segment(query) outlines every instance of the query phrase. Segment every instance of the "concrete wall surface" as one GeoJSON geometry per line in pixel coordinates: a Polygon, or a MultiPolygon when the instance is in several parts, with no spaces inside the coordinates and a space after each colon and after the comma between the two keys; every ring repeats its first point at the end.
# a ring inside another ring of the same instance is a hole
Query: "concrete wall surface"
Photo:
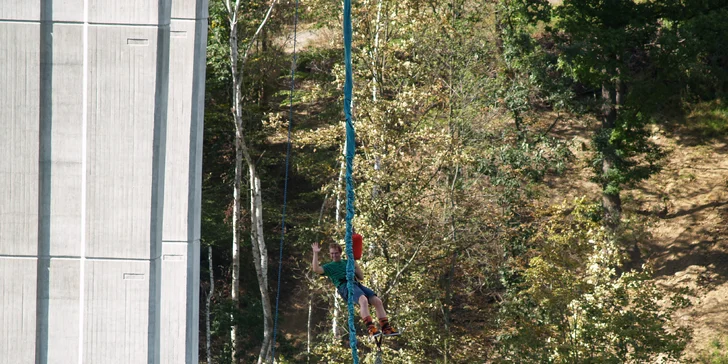
{"type": "Polygon", "coordinates": [[[2,0],[0,8],[0,182],[0,363],[198,363],[199,259],[202,136],[208,0],[46,0],[42,1],[2,0]]]}

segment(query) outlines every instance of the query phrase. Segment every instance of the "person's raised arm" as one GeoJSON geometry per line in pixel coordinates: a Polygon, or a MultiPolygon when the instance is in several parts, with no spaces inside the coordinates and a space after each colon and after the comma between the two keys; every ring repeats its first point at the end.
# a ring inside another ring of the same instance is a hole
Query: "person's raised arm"
{"type": "Polygon", "coordinates": [[[321,250],[321,249],[318,243],[314,243],[310,246],[312,246],[313,256],[312,261],[312,265],[311,269],[315,272],[319,274],[323,274],[324,272],[323,268],[320,265],[318,261],[318,254],[321,250]]]}

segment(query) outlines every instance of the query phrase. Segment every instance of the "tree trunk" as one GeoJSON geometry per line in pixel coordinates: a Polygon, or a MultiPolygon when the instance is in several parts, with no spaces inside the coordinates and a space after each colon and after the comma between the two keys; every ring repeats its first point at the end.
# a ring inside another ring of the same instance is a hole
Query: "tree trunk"
{"type": "Polygon", "coordinates": [[[338,323],[341,311],[340,301],[337,298],[337,293],[335,289],[332,295],[332,297],[334,304],[334,308],[332,318],[332,325],[333,343],[335,343],[340,339],[341,333],[338,323]]]}
{"type": "Polygon", "coordinates": [[[209,276],[210,288],[206,300],[205,316],[206,322],[206,350],[207,364],[212,364],[211,345],[211,302],[214,292],[214,270],[212,252],[212,247],[210,244],[208,247],[208,256],[209,276]]]}
{"type": "MultiPolygon", "coordinates": [[[[383,74],[383,65],[381,65],[381,73],[380,71],[379,52],[379,46],[381,25],[382,7],[383,0],[377,0],[377,10],[374,41],[372,55],[371,53],[372,81],[372,104],[376,104],[378,100],[378,81],[382,72],[383,74]]],[[[381,156],[375,153],[374,162],[374,171],[380,171],[382,162],[381,156]]],[[[372,199],[377,200],[379,193],[379,187],[376,183],[372,188],[372,199]]],[[[373,239],[370,239],[368,246],[368,254],[373,254],[375,245],[373,239]]],[[[375,150],[380,149],[375,146],[375,150]]]]}
{"type": "Polygon", "coordinates": [[[372,99],[375,103],[377,101],[377,97],[378,67],[378,50],[380,27],[381,16],[382,10],[382,4],[383,0],[378,0],[377,7],[377,14],[375,28],[375,34],[374,45],[373,50],[371,55],[372,79],[372,99]]]}
{"type": "Polygon", "coordinates": [[[313,300],[312,293],[309,293],[308,302],[308,306],[307,329],[307,362],[310,362],[311,348],[311,343],[312,329],[311,331],[312,323],[312,308],[313,300]]]}
{"type": "MultiPolygon", "coordinates": [[[[616,122],[618,109],[618,101],[622,100],[621,82],[617,82],[617,87],[605,81],[602,85],[602,97],[603,101],[602,108],[602,128],[607,131],[611,131],[616,126],[616,122]]],[[[605,221],[608,227],[614,227],[619,223],[622,211],[620,194],[618,192],[603,190],[602,200],[605,216],[605,221]]],[[[616,156],[613,149],[610,145],[604,147],[603,153],[602,170],[603,188],[606,188],[610,182],[609,179],[615,167],[615,160],[616,156]]]]}
{"type": "Polygon", "coordinates": [[[453,247],[451,255],[451,260],[446,282],[445,293],[445,298],[443,306],[443,312],[446,335],[444,342],[444,362],[447,363],[448,361],[450,347],[451,321],[451,312],[453,304],[453,290],[452,288],[458,254],[456,229],[455,212],[456,205],[455,196],[455,188],[458,175],[459,167],[456,166],[455,172],[452,178],[452,184],[450,190],[450,211],[451,209],[450,220],[451,235],[453,247]]]}
{"type": "MultiPolygon", "coordinates": [[[[238,225],[240,217],[242,174],[242,153],[241,142],[243,137],[242,132],[242,126],[236,122],[236,151],[235,174],[234,188],[233,219],[232,275],[232,288],[231,297],[234,303],[236,309],[239,305],[239,289],[240,285],[239,281],[240,261],[239,246],[240,248],[239,229],[238,225]]],[[[233,324],[231,332],[233,362],[239,362],[235,358],[237,351],[237,325],[233,324]]]]}
{"type": "Polygon", "coordinates": [[[503,21],[503,8],[496,3],[495,18],[495,22],[496,46],[497,54],[502,56],[504,47],[503,34],[503,28],[504,30],[503,21]]]}
{"type": "MultiPolygon", "coordinates": [[[[236,309],[239,305],[239,271],[240,267],[239,246],[239,229],[238,225],[240,218],[240,204],[242,177],[242,154],[241,141],[243,141],[241,99],[241,93],[238,66],[238,49],[237,26],[236,18],[237,16],[237,11],[231,15],[230,46],[231,70],[233,86],[233,110],[235,121],[235,146],[236,150],[232,220],[233,233],[232,244],[232,279],[231,298],[236,309]]],[[[238,340],[237,333],[238,329],[233,316],[233,324],[231,330],[231,353],[233,363],[238,363],[238,340]]]]}
{"type": "MultiPolygon", "coordinates": [[[[233,212],[233,246],[232,299],[237,309],[238,305],[239,277],[240,261],[239,254],[238,223],[240,211],[240,189],[242,178],[242,162],[244,158],[249,168],[251,208],[251,241],[255,266],[261,295],[264,319],[264,337],[259,356],[258,364],[270,357],[272,334],[272,311],[268,292],[267,271],[267,251],[264,240],[261,189],[261,183],[245,140],[244,127],[242,115],[242,83],[244,68],[251,48],[261,33],[271,14],[277,0],[272,0],[264,18],[250,39],[246,46],[241,60],[239,56],[238,37],[238,13],[240,9],[240,0],[236,0],[232,5],[230,0],[224,0],[230,24],[230,50],[231,74],[233,86],[233,110],[236,137],[235,141],[236,151],[233,212]]],[[[239,362],[238,355],[237,325],[234,324],[231,330],[232,352],[232,358],[235,363],[239,362]]]]}
{"type": "MultiPolygon", "coordinates": [[[[258,364],[262,363],[270,358],[271,345],[273,325],[273,317],[268,287],[268,264],[267,249],[264,238],[263,225],[263,212],[261,186],[260,178],[257,173],[254,163],[251,158],[248,162],[251,185],[251,238],[254,262],[261,296],[264,320],[264,335],[258,360],[258,364]]],[[[249,158],[249,154],[245,152],[247,159],[249,158]]]]}
{"type": "MultiPolygon", "coordinates": [[[[445,299],[443,305],[443,313],[446,332],[445,340],[443,340],[444,346],[444,363],[448,363],[449,352],[450,348],[451,330],[452,287],[458,250],[457,249],[457,241],[455,215],[456,200],[455,199],[455,189],[460,166],[456,165],[454,175],[448,177],[448,181],[453,180],[449,187],[450,217],[450,223],[452,243],[451,263],[450,270],[447,275],[445,291],[445,299]]],[[[450,151],[454,154],[456,132],[454,125],[454,91],[453,87],[454,83],[454,73],[453,68],[452,49],[449,60],[449,71],[448,75],[450,88],[448,94],[448,126],[450,134],[450,151]]],[[[455,19],[455,13],[452,18],[455,19]]],[[[447,212],[447,209],[442,210],[447,212]]],[[[455,8],[453,3],[453,9],[455,8]]]]}

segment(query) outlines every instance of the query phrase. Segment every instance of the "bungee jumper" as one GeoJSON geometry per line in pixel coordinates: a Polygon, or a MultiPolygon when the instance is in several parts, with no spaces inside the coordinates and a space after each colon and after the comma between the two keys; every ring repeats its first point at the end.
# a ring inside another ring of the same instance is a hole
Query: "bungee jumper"
{"type": "MultiPolygon", "coordinates": [[[[361,249],[362,239],[360,234],[353,234],[354,248],[354,252],[355,282],[353,282],[353,301],[359,304],[361,318],[364,323],[371,338],[376,338],[382,335],[387,336],[399,336],[400,334],[389,322],[385,309],[381,300],[374,291],[364,285],[359,281],[363,280],[363,273],[356,260],[361,257],[361,249]],[[381,331],[377,327],[374,323],[369,309],[370,305],[374,307],[381,331]]],[[[334,242],[329,244],[329,253],[332,261],[326,264],[320,265],[318,255],[321,250],[319,243],[315,243],[311,244],[313,253],[312,264],[312,270],[319,274],[327,276],[336,287],[337,291],[342,298],[347,302],[349,291],[346,285],[348,284],[346,267],[348,263],[346,259],[342,259],[342,247],[338,244],[334,242]]]]}

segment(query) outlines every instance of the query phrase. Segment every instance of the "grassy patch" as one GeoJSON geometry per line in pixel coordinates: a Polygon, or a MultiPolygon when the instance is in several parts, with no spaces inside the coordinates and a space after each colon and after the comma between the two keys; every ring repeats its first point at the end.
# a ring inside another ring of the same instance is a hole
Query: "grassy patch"
{"type": "Polygon", "coordinates": [[[728,135],[728,106],[720,100],[702,103],[695,105],[687,118],[687,129],[693,134],[709,138],[722,137],[728,135]]]}
{"type": "Polygon", "coordinates": [[[719,338],[715,338],[711,341],[708,349],[699,355],[698,360],[699,363],[708,364],[728,364],[728,337],[723,337],[719,338]]]}

